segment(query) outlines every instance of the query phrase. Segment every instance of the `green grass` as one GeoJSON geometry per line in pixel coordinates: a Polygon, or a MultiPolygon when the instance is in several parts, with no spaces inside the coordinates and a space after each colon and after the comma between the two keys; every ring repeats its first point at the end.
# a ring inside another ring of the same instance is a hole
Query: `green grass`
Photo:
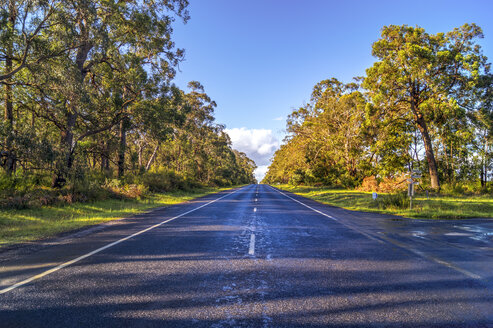
{"type": "Polygon", "coordinates": [[[378,194],[378,201],[373,201],[371,192],[364,192],[352,190],[335,189],[326,187],[292,186],[288,185],[275,185],[280,189],[290,191],[296,194],[327,204],[352,210],[390,214],[412,218],[429,219],[456,219],[479,218],[484,217],[493,218],[493,198],[491,195],[471,196],[467,195],[461,196],[434,195],[427,199],[425,194],[417,194],[415,199],[413,199],[413,209],[410,211],[408,205],[402,206],[393,206],[392,201],[396,197],[389,194],[378,194]]]}
{"type": "Polygon", "coordinates": [[[191,191],[178,191],[161,194],[155,194],[148,198],[141,200],[123,200],[109,199],[100,201],[60,206],[53,206],[16,210],[0,210],[0,247],[55,236],[60,233],[125,217],[144,212],[152,208],[171,205],[183,202],[212,193],[218,192],[229,188],[210,188],[191,191]]]}

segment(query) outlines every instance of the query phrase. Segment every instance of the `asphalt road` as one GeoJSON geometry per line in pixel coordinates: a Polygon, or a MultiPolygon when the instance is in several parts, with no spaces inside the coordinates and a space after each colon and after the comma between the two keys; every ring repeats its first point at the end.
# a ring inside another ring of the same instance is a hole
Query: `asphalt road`
{"type": "Polygon", "coordinates": [[[493,327],[493,220],[437,221],[409,220],[388,216],[348,211],[328,206],[263,185],[251,185],[243,188],[224,192],[128,219],[49,243],[30,251],[14,251],[0,256],[0,327],[321,327],[393,326],[398,327],[493,327]]]}

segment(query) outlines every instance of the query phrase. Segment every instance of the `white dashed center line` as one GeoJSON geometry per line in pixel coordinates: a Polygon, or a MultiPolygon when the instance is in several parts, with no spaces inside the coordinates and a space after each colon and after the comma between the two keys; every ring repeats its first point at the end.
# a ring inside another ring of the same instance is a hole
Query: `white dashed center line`
{"type": "Polygon", "coordinates": [[[250,255],[254,255],[255,251],[255,234],[251,234],[249,248],[248,254],[250,255]]]}

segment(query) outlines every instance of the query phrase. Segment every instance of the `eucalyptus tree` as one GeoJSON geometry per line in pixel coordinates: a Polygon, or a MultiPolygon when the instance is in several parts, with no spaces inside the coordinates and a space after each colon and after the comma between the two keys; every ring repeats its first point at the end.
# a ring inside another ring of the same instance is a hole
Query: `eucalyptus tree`
{"type": "Polygon", "coordinates": [[[182,125],[178,127],[175,135],[176,143],[173,144],[174,161],[174,165],[177,170],[186,172],[192,176],[199,177],[200,180],[205,180],[207,173],[208,154],[204,147],[204,142],[216,132],[216,126],[214,122],[214,110],[217,105],[205,92],[203,87],[198,81],[192,81],[187,84],[191,92],[186,93],[183,99],[186,110],[186,117],[182,125]]]}
{"type": "Polygon", "coordinates": [[[4,87],[4,120],[2,125],[3,139],[2,155],[4,168],[9,175],[14,171],[17,159],[16,151],[14,146],[16,133],[14,123],[14,88],[25,83],[22,77],[26,73],[25,69],[51,58],[61,55],[69,49],[63,48],[49,48],[44,41],[50,27],[56,26],[59,22],[54,17],[60,5],[60,0],[42,1],[27,0],[23,1],[13,0],[1,0],[0,5],[0,82],[4,87]]]}
{"type": "Polygon", "coordinates": [[[324,140],[317,152],[324,152],[333,159],[334,164],[348,177],[356,177],[359,163],[364,157],[362,154],[364,150],[364,140],[361,129],[364,119],[365,107],[366,101],[362,93],[358,91],[359,87],[356,83],[344,84],[334,78],[333,79],[321,81],[315,86],[312,95],[312,102],[315,111],[319,112],[312,124],[315,126],[314,133],[312,137],[317,140],[324,140]]]}
{"type": "MultiPolygon", "coordinates": [[[[183,51],[175,48],[171,38],[173,17],[180,17],[186,21],[188,17],[187,0],[133,1],[122,2],[77,0],[62,2],[63,7],[55,14],[64,25],[54,26],[49,43],[55,45],[60,44],[74,48],[64,56],[42,63],[43,70],[46,74],[44,87],[39,90],[49,109],[43,115],[56,125],[60,132],[59,156],[53,181],[53,186],[60,186],[64,184],[68,173],[72,167],[77,143],[86,137],[109,129],[118,124],[122,125],[122,129],[126,129],[127,110],[130,105],[142,97],[144,86],[155,75],[159,76],[159,83],[168,83],[174,74],[174,67],[183,56],[183,51]],[[95,98],[99,95],[111,100],[113,108],[109,110],[107,106],[98,107],[95,98]],[[110,81],[115,76],[122,80],[115,84],[110,81]],[[107,79],[105,83],[95,84],[98,78],[107,79]],[[110,88],[99,92],[93,91],[97,87],[110,88]],[[101,120],[98,114],[108,117],[101,120]],[[141,81],[136,83],[136,74],[141,81]]],[[[36,79],[43,80],[43,74],[38,69],[36,79]]]]}
{"type": "Polygon", "coordinates": [[[365,160],[364,152],[365,148],[362,127],[364,119],[366,101],[364,96],[359,90],[358,84],[354,83],[345,84],[333,78],[319,82],[314,86],[310,103],[293,112],[288,118],[287,127],[289,134],[287,141],[288,145],[277,152],[274,159],[275,165],[271,166],[270,171],[276,167],[285,169],[292,174],[296,171],[298,176],[295,180],[307,182],[321,182],[329,184],[338,184],[353,185],[358,178],[360,163],[365,160]],[[285,164],[277,164],[278,160],[285,164]]]}
{"type": "Polygon", "coordinates": [[[437,163],[430,133],[430,126],[437,123],[440,115],[453,116],[458,115],[467,108],[468,102],[481,77],[489,68],[476,39],[483,37],[481,29],[474,24],[466,24],[447,33],[428,34],[423,28],[417,27],[389,25],[382,28],[381,39],[373,43],[372,54],[379,60],[368,70],[363,85],[369,91],[373,104],[369,111],[370,115],[383,118],[388,124],[397,121],[411,122],[420,132],[424,146],[432,188],[439,190],[440,186],[437,163]]]}
{"type": "Polygon", "coordinates": [[[148,94],[147,97],[137,103],[134,107],[131,114],[131,130],[133,135],[133,139],[138,147],[137,152],[138,164],[140,170],[148,171],[156,160],[161,146],[163,143],[174,138],[177,130],[180,129],[184,122],[189,109],[184,99],[184,92],[176,87],[171,85],[171,87],[162,89],[155,93],[148,94]],[[144,164],[144,155],[146,148],[148,151],[148,157],[144,164]]]}
{"type": "Polygon", "coordinates": [[[474,126],[475,145],[474,153],[477,153],[478,161],[477,166],[479,170],[479,174],[481,186],[485,187],[488,180],[488,176],[490,172],[493,159],[493,74],[488,74],[483,76],[479,87],[476,91],[476,97],[473,103],[478,107],[475,111],[471,113],[470,118],[473,128],[474,126]]]}
{"type": "Polygon", "coordinates": [[[254,161],[248,157],[245,153],[237,151],[238,150],[233,150],[235,157],[235,165],[233,168],[235,171],[232,176],[232,184],[242,184],[255,183],[257,182],[254,176],[254,171],[257,167],[254,161]]]}
{"type": "MultiPolygon", "coordinates": [[[[268,168],[268,170],[263,180],[264,183],[282,183],[295,182],[295,177],[298,175],[301,181],[296,181],[297,182],[306,182],[306,173],[310,174],[310,167],[308,162],[307,164],[306,153],[306,140],[300,136],[294,135],[285,140],[286,142],[280,146],[280,148],[274,153],[272,161],[268,168]]],[[[319,174],[319,176],[323,176],[323,174],[319,174]]]]}
{"type": "Polygon", "coordinates": [[[1,46],[0,53],[0,57],[4,65],[3,70],[0,74],[0,81],[7,83],[8,80],[12,78],[23,69],[37,63],[63,53],[66,49],[58,49],[54,52],[48,52],[43,41],[50,28],[60,23],[54,17],[61,6],[61,0],[47,0],[43,1],[31,0],[2,0],[0,3],[0,42],[1,46]]]}

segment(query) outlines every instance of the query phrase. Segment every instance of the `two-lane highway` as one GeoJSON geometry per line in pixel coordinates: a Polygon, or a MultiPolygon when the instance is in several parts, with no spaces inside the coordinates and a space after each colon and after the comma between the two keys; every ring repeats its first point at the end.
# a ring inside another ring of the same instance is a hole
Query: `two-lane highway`
{"type": "Polygon", "coordinates": [[[289,327],[293,326],[316,327],[394,326],[493,327],[493,289],[492,278],[493,260],[492,221],[486,220],[428,222],[409,220],[374,214],[352,212],[323,205],[265,185],[250,185],[119,222],[114,225],[0,262],[0,327],[289,327]]]}

